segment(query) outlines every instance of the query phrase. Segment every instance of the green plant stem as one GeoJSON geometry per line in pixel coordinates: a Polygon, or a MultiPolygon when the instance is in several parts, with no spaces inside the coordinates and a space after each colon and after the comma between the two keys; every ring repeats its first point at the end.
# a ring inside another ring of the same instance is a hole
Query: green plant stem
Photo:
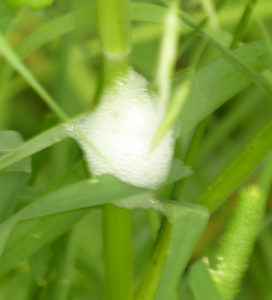
{"type": "Polygon", "coordinates": [[[241,279],[247,267],[248,261],[253,249],[256,240],[261,228],[261,223],[263,218],[272,181],[272,175],[271,171],[272,163],[272,156],[270,155],[264,164],[257,186],[252,186],[242,191],[233,217],[222,239],[220,247],[217,256],[218,262],[215,268],[212,272],[213,277],[219,289],[226,300],[234,298],[238,291],[241,279]]]}
{"type": "MultiPolygon", "coordinates": [[[[132,264],[131,251],[131,222],[130,211],[111,205],[104,206],[104,215],[103,219],[104,229],[105,277],[106,275],[106,300],[132,300],[133,292],[132,264]]],[[[96,6],[97,10],[99,31],[102,48],[103,60],[103,87],[105,88],[113,84],[117,78],[125,77],[130,68],[129,62],[130,44],[130,25],[129,0],[96,0],[96,6]]]]}
{"type": "Polygon", "coordinates": [[[103,73],[104,77],[104,86],[112,84],[115,79],[126,74],[129,68],[130,40],[130,28],[129,24],[130,20],[129,7],[129,0],[97,0],[96,3],[98,18],[99,31],[102,48],[104,71],[103,73]]]}
{"type": "Polygon", "coordinates": [[[131,224],[130,211],[113,205],[106,205],[104,208],[104,249],[105,255],[106,277],[106,300],[128,300],[133,299],[132,270],[131,243],[131,224]]]}

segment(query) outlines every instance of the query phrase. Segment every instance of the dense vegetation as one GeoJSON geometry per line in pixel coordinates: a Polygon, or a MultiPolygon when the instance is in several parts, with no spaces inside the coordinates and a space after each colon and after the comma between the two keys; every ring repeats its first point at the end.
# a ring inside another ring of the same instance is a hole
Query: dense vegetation
{"type": "Polygon", "coordinates": [[[169,300],[272,299],[271,217],[272,141],[272,77],[270,69],[272,65],[272,8],[270,0],[160,0],[139,1],[117,0],[0,0],[0,299],[25,300],[133,300],[169,300]]]}

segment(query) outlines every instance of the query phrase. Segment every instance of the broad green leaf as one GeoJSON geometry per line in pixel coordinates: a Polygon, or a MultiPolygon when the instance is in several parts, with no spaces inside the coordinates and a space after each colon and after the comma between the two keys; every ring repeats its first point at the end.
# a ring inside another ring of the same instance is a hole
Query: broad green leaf
{"type": "Polygon", "coordinates": [[[215,284],[214,280],[213,280],[206,264],[200,260],[200,261],[196,262],[192,267],[191,265],[189,276],[189,282],[195,298],[195,300],[223,300],[223,299],[215,284]]]}
{"type": "Polygon", "coordinates": [[[3,255],[0,260],[0,274],[3,274],[15,267],[18,263],[32,255],[37,251],[54,240],[68,230],[86,213],[89,211],[89,208],[114,201],[141,193],[142,189],[126,185],[113,177],[108,175],[104,175],[96,179],[88,179],[48,194],[25,208],[16,215],[21,221],[17,223],[15,227],[12,231],[8,239],[3,255]]]}
{"type": "Polygon", "coordinates": [[[195,246],[206,226],[209,216],[208,212],[204,207],[188,204],[183,204],[172,201],[162,202],[166,209],[166,215],[169,219],[164,223],[157,242],[153,254],[147,267],[144,273],[137,292],[136,300],[147,300],[151,299],[162,300],[169,300],[173,299],[180,278],[191,256],[195,246]]]}

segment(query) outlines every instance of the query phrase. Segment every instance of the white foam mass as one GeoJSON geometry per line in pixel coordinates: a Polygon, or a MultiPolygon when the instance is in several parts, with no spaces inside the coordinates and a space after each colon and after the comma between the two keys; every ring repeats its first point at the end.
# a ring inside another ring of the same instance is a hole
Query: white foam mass
{"type": "Polygon", "coordinates": [[[169,172],[173,153],[174,140],[172,131],[168,132],[157,147],[152,151],[152,141],[163,116],[156,102],[155,95],[147,90],[147,81],[140,75],[134,71],[131,71],[127,78],[117,81],[113,87],[106,90],[102,96],[100,103],[94,111],[83,118],[77,123],[78,128],[103,156],[98,154],[85,142],[80,139],[80,143],[85,153],[90,171],[94,175],[111,174],[123,181],[139,187],[155,189],[165,180],[169,172]]]}

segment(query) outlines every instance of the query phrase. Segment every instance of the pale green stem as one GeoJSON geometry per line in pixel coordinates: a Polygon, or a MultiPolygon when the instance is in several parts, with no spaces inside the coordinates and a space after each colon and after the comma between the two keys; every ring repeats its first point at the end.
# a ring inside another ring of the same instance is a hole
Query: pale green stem
{"type": "Polygon", "coordinates": [[[129,24],[130,20],[129,7],[129,0],[97,0],[96,3],[97,9],[99,30],[102,47],[102,51],[104,67],[104,85],[112,84],[116,78],[125,75],[129,68],[130,40],[130,28],[129,24]]]}
{"type": "Polygon", "coordinates": [[[106,281],[106,300],[132,300],[133,298],[132,262],[131,247],[131,222],[130,211],[113,205],[106,205],[104,208],[104,218],[103,222],[104,226],[104,242],[106,281]]]}
{"type": "Polygon", "coordinates": [[[178,15],[179,11],[179,0],[172,0],[170,3],[168,12],[165,17],[163,37],[161,41],[160,49],[159,53],[158,66],[156,74],[155,82],[157,87],[160,104],[165,108],[166,107],[170,97],[171,85],[172,77],[176,60],[177,48],[179,33],[179,23],[180,23],[178,15]]]}

